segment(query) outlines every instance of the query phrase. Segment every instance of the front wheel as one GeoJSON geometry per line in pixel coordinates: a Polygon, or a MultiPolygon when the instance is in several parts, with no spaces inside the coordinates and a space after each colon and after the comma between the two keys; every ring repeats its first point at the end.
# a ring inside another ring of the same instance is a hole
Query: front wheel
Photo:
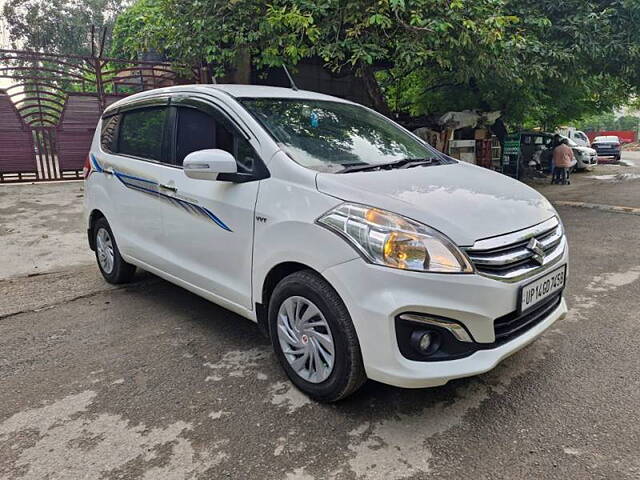
{"type": "Polygon", "coordinates": [[[270,335],[274,349],[280,363],[290,379],[299,389],[315,400],[323,402],[332,402],[337,401],[355,392],[366,380],[360,349],[355,329],[345,305],[330,284],[315,272],[306,270],[293,273],[279,282],[274,291],[269,304],[269,319],[270,335]]]}

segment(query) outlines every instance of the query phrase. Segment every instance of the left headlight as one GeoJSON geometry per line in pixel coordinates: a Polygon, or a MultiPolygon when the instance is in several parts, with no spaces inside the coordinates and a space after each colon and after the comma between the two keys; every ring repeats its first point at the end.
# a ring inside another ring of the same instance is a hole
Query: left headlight
{"type": "Polygon", "coordinates": [[[473,268],[466,256],[457,246],[442,234],[424,225],[396,214],[375,208],[357,204],[343,203],[324,214],[317,221],[342,236],[370,261],[376,264],[394,268],[416,271],[448,273],[472,273],[473,268]]]}

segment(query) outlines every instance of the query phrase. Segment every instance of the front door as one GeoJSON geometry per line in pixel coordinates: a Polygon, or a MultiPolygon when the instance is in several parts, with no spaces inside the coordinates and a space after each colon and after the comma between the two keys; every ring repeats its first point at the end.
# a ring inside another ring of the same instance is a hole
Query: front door
{"type": "Polygon", "coordinates": [[[223,149],[233,154],[238,161],[240,172],[252,169],[257,156],[254,149],[224,115],[209,105],[199,108],[191,102],[190,106],[172,106],[172,117],[174,121],[174,144],[173,153],[175,168],[168,171],[163,183],[170,188],[175,203],[163,208],[163,220],[168,256],[166,260],[171,264],[171,273],[188,282],[220,298],[248,309],[252,309],[251,292],[251,278],[254,225],[254,212],[259,186],[259,180],[237,183],[228,181],[191,179],[186,176],[181,168],[185,156],[194,151],[213,148],[223,149]]]}

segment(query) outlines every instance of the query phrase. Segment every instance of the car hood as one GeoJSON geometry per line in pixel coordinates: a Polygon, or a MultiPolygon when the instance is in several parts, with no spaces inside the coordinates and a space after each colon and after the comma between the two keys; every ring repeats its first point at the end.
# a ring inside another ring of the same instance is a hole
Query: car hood
{"type": "Polygon", "coordinates": [[[442,232],[460,246],[470,246],[477,240],[520,230],[544,221],[557,214],[549,201],[533,189],[514,179],[487,169],[460,162],[446,165],[412,167],[414,168],[339,174],[319,173],[316,178],[317,187],[319,191],[346,201],[364,204],[394,212],[423,223],[442,232]]]}
{"type": "Polygon", "coordinates": [[[584,146],[573,146],[575,147],[570,147],[575,151],[577,151],[588,154],[588,155],[592,155],[596,154],[596,151],[592,148],[584,146]]]}

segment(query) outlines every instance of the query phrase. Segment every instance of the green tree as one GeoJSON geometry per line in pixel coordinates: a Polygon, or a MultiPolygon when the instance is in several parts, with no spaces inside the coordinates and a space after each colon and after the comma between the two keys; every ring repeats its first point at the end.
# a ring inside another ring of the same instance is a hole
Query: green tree
{"type": "MultiPolygon", "coordinates": [[[[7,0],[2,9],[2,14],[7,25],[10,43],[13,48],[48,54],[90,55],[92,51],[91,36],[91,26],[95,27],[96,34],[95,43],[100,42],[104,31],[107,46],[116,14],[126,6],[123,0],[7,0]]],[[[45,126],[50,126],[59,120],[63,106],[58,95],[70,91],[85,91],[95,89],[95,74],[89,69],[93,68],[81,60],[71,58],[64,61],[44,56],[37,58],[8,56],[5,65],[19,68],[13,71],[15,84],[23,83],[22,88],[29,93],[21,102],[21,114],[32,121],[36,121],[45,126]]]]}
{"type": "Polygon", "coordinates": [[[195,0],[189,3],[178,0],[140,0],[117,19],[114,35],[114,53],[135,59],[141,52],[158,51],[178,62],[189,64],[210,63],[218,75],[233,67],[239,52],[247,52],[257,67],[294,65],[304,58],[320,57],[329,70],[354,72],[361,76],[376,108],[385,113],[396,111],[415,115],[467,108],[502,110],[513,124],[536,124],[552,127],[590,113],[623,104],[640,86],[640,3],[636,0],[593,0],[587,3],[580,0],[544,0],[533,2],[522,0],[316,0],[274,0],[270,3],[254,0],[195,0]]]}
{"type": "Polygon", "coordinates": [[[212,64],[219,75],[231,67],[239,51],[247,51],[257,67],[297,64],[301,59],[316,56],[324,60],[328,69],[338,72],[346,69],[361,75],[377,107],[386,110],[382,87],[375,75],[376,70],[393,68],[396,75],[406,75],[420,69],[436,71],[454,71],[455,82],[467,82],[473,76],[493,75],[492,71],[498,69],[506,75],[513,75],[514,54],[528,45],[518,26],[519,18],[504,13],[504,0],[478,0],[471,2],[456,0],[384,0],[380,2],[335,0],[308,1],[304,0],[276,0],[272,3],[253,0],[183,2],[179,0],[141,0],[116,21],[114,48],[116,52],[134,59],[141,51],[160,50],[181,63],[197,63],[202,60],[212,64]]]}
{"type": "Polygon", "coordinates": [[[640,127],[640,118],[636,116],[627,115],[619,117],[616,121],[616,130],[628,130],[637,131],[640,127]]]}
{"type": "Polygon", "coordinates": [[[13,48],[56,54],[68,54],[87,55],[91,53],[91,26],[93,25],[98,33],[106,32],[107,48],[115,18],[126,6],[126,0],[82,0],[78,1],[62,0],[7,0],[2,10],[8,29],[10,43],[13,48]]]}

